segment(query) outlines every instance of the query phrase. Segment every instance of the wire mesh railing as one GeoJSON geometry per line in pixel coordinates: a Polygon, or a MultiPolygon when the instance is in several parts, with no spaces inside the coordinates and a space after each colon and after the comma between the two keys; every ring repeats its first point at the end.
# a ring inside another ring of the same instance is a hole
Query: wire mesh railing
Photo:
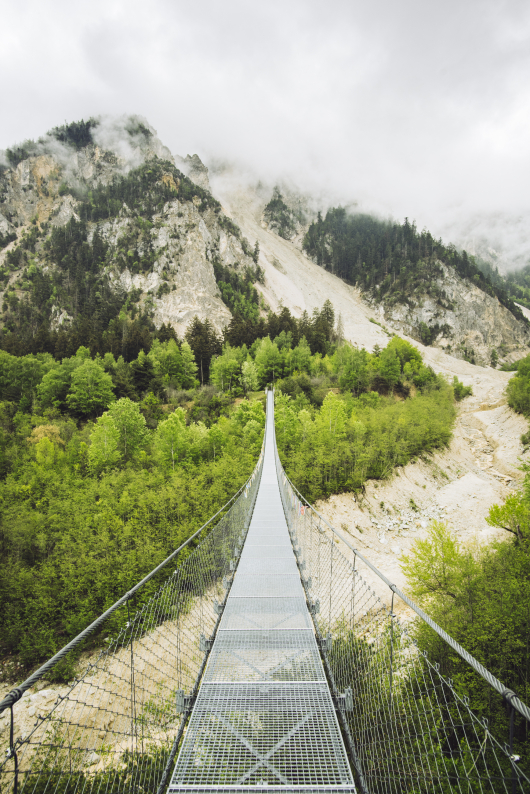
{"type": "Polygon", "coordinates": [[[287,478],[276,450],[276,466],[285,513],[332,693],[340,708],[342,726],[352,762],[361,782],[360,788],[371,794],[396,794],[506,792],[530,792],[530,766],[527,758],[519,756],[514,725],[519,720],[519,733],[528,735],[530,728],[530,709],[428,617],[311,507],[287,478]],[[503,698],[507,708],[506,733],[501,737],[493,735],[487,720],[477,716],[471,708],[468,697],[429,660],[394,612],[396,597],[400,599],[436,632],[457,653],[468,663],[470,676],[479,676],[492,697],[503,698]],[[388,586],[389,604],[385,605],[362,576],[357,566],[362,562],[388,586]]]}
{"type": "Polygon", "coordinates": [[[217,514],[144,579],[57,654],[0,702],[0,791],[27,794],[85,792],[155,792],[163,790],[206,663],[210,637],[217,627],[251,518],[260,481],[263,459],[263,449],[251,478],[217,514]],[[108,632],[104,646],[85,662],[74,681],[63,687],[42,688],[52,669],[96,631],[100,639],[108,632]],[[135,610],[135,597],[148,582],[167,570],[167,576],[153,596],[135,610]]]}

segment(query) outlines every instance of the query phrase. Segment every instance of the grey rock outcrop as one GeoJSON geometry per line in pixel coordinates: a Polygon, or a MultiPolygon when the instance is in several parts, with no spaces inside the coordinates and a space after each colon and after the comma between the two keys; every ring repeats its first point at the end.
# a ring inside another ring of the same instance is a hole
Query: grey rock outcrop
{"type": "Polygon", "coordinates": [[[189,155],[189,154],[184,158],[176,158],[176,166],[197,185],[206,190],[210,191],[209,174],[208,169],[202,162],[197,154],[189,155]]]}
{"type": "MultiPolygon", "coordinates": [[[[158,254],[153,269],[148,274],[131,273],[129,269],[112,269],[109,274],[111,282],[128,291],[138,289],[153,307],[155,326],[160,327],[163,323],[172,325],[181,336],[195,316],[204,321],[208,319],[220,333],[230,320],[231,313],[223,302],[215,279],[212,261],[215,256],[221,264],[239,269],[253,264],[251,258],[244,253],[240,240],[222,229],[215,213],[211,211],[199,212],[199,202],[180,202],[176,200],[166,204],[152,231],[152,243],[158,254]]],[[[116,222],[102,225],[99,230],[104,239],[115,245],[120,236],[126,232],[129,219],[123,218],[116,222]]]]}
{"type": "Polygon", "coordinates": [[[430,328],[438,326],[440,330],[432,344],[461,359],[473,352],[476,364],[489,365],[491,350],[496,350],[502,360],[514,360],[524,355],[530,343],[530,329],[520,321],[494,297],[489,295],[469,281],[459,277],[454,270],[440,263],[444,275],[435,281],[439,291],[438,300],[427,294],[412,308],[403,304],[374,306],[375,313],[398,331],[419,339],[421,323],[430,328]]]}
{"type": "MultiPolygon", "coordinates": [[[[88,224],[90,241],[96,229],[111,248],[104,271],[110,287],[122,291],[135,291],[135,301],[151,311],[155,325],[170,324],[181,337],[193,318],[208,319],[220,333],[230,320],[232,314],[223,302],[213,268],[214,261],[237,270],[253,265],[233,224],[223,224],[222,213],[196,196],[191,200],[175,200],[167,202],[154,213],[149,224],[148,246],[153,255],[152,264],[147,272],[134,271],[120,249],[120,241],[133,231],[135,217],[124,202],[118,216],[108,221],[88,224]]],[[[80,205],[75,196],[99,185],[107,185],[130,170],[156,157],[177,167],[202,189],[209,190],[208,170],[196,154],[175,159],[150,127],[149,134],[125,135],[129,121],[119,118],[115,123],[106,122],[96,129],[92,143],[79,150],[52,140],[49,136],[38,143],[37,151],[14,167],[0,172],[0,233],[29,230],[34,222],[62,228],[72,219],[79,220],[80,205]]],[[[72,320],[69,310],[59,300],[53,307],[50,323],[52,331],[72,320]]],[[[13,270],[11,265],[8,284],[4,286],[23,300],[24,273],[13,270]]],[[[39,248],[32,259],[35,265],[47,273],[60,265],[46,259],[39,248]]],[[[0,269],[4,264],[8,248],[0,252],[0,269]]],[[[141,256],[145,254],[141,242],[138,251],[141,256]]],[[[179,179],[170,175],[168,170],[167,180],[179,179]]]]}

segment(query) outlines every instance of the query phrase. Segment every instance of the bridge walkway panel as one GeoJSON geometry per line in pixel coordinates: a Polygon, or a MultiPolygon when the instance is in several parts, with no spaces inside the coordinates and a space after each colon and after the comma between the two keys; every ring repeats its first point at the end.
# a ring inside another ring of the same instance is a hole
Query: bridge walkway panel
{"type": "Polygon", "coordinates": [[[197,697],[171,779],[169,792],[268,792],[279,791],[348,793],[356,790],[315,636],[285,518],[276,474],[273,395],[269,392],[268,397],[263,471],[253,515],[197,697]]]}

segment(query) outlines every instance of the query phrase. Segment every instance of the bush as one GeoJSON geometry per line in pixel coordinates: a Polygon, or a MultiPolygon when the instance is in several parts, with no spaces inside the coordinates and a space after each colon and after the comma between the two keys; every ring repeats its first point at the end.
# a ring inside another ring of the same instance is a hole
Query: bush
{"type": "Polygon", "coordinates": [[[471,386],[464,386],[464,384],[458,380],[457,376],[454,376],[453,381],[453,391],[455,400],[458,402],[464,399],[464,398],[473,394],[471,386]]]}

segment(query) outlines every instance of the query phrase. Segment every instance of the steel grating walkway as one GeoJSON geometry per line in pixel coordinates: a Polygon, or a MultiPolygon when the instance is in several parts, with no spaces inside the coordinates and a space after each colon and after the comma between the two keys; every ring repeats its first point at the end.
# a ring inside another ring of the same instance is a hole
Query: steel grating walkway
{"type": "Polygon", "coordinates": [[[305,792],[355,792],[355,786],[317,644],[285,518],[276,475],[273,394],[268,392],[264,463],[259,490],[251,523],[169,787],[169,792],[270,792],[275,790],[305,792]]]}

